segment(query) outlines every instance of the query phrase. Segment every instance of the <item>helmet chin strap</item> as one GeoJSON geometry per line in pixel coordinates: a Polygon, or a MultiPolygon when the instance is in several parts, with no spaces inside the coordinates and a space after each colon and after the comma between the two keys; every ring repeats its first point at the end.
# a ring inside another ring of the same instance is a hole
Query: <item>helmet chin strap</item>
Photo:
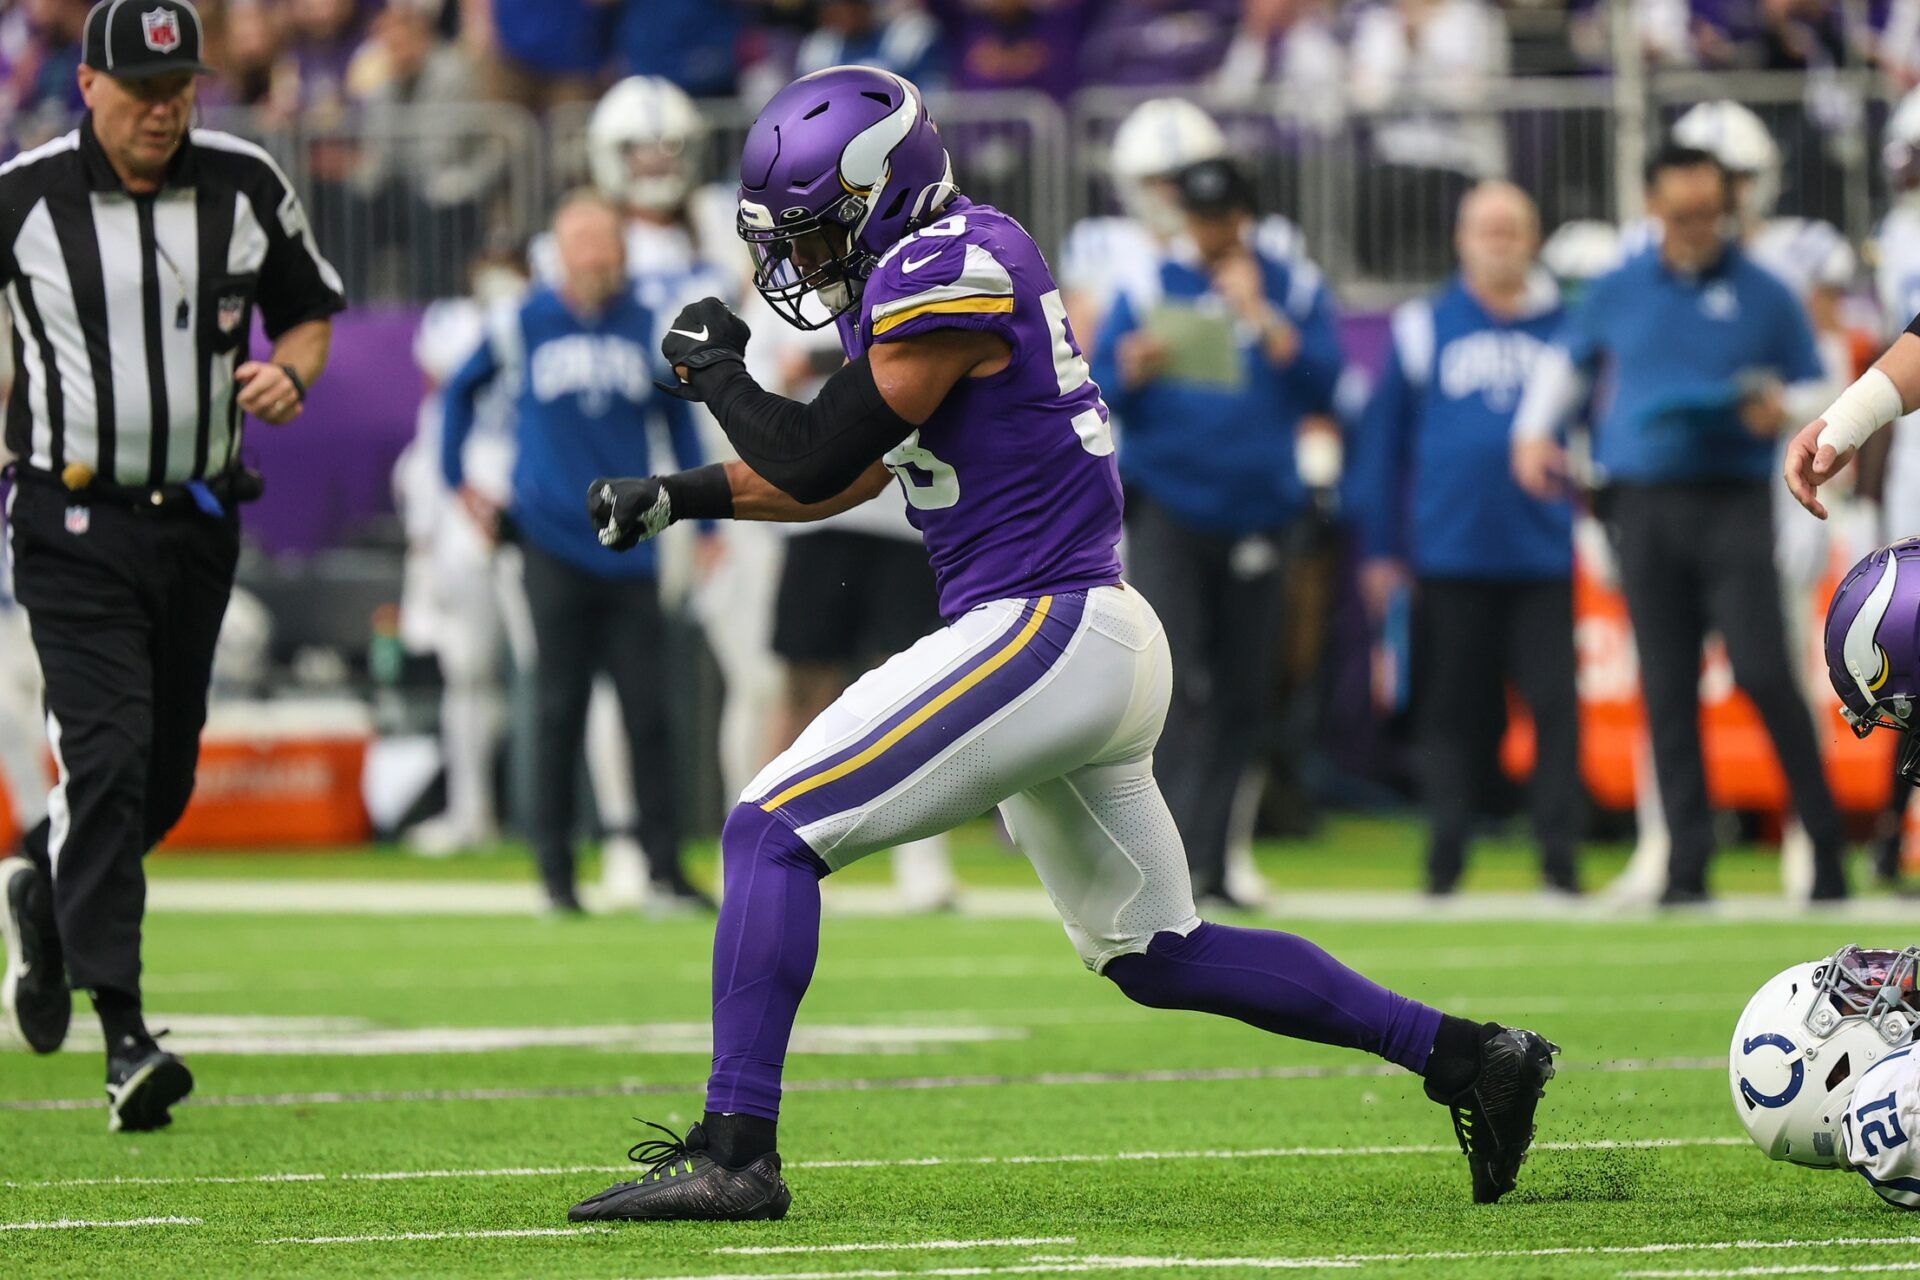
{"type": "Polygon", "coordinates": [[[1910,784],[1920,785],[1920,730],[1910,729],[1902,733],[1897,750],[1896,761],[1896,772],[1899,777],[1910,784]]]}

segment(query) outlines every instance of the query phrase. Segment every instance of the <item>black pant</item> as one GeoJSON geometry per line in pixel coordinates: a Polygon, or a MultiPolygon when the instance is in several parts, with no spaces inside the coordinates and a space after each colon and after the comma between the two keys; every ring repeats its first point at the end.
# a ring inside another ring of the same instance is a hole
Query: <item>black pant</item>
{"type": "Polygon", "coordinates": [[[1173,662],[1172,702],[1156,756],[1162,788],[1185,845],[1196,897],[1223,892],[1231,815],[1237,788],[1264,740],[1268,720],[1271,682],[1283,600],[1284,568],[1280,534],[1236,539],[1193,530],[1151,502],[1130,495],[1128,506],[1129,577],[1154,607],[1166,629],[1173,662]]]}
{"type": "Polygon", "coordinates": [[[1544,877],[1550,883],[1572,885],[1580,802],[1572,590],[1567,581],[1504,582],[1422,579],[1416,588],[1416,681],[1422,790],[1430,821],[1429,888],[1449,891],[1460,876],[1482,785],[1495,771],[1504,715],[1505,683],[1511,679],[1531,712],[1536,730],[1537,758],[1530,791],[1532,819],[1544,877]]]}
{"type": "Polygon", "coordinates": [[[16,594],[27,613],[44,680],[50,732],[62,779],[52,801],[49,842],[58,930],[74,986],[139,991],[141,926],[146,896],[142,858],[180,818],[192,793],[215,644],[230,594],[238,550],[238,518],[105,504],[73,505],[65,492],[36,483],[19,486],[11,512],[16,594]]]}
{"type": "Polygon", "coordinates": [[[1701,647],[1710,627],[1722,636],[1736,681],[1760,712],[1791,789],[1793,802],[1821,860],[1836,860],[1844,848],[1844,832],[1825,778],[1808,705],[1793,674],[1785,635],[1768,486],[1762,482],[1621,485],[1608,495],[1608,519],[1635,635],[1660,795],[1671,836],[1670,884],[1678,890],[1703,890],[1714,841],[1699,733],[1698,696],[1701,647]]]}
{"type": "Polygon", "coordinates": [[[627,733],[638,816],[638,836],[655,880],[679,876],[679,832],[676,816],[666,695],[666,638],[656,582],[596,577],[531,545],[524,546],[525,587],[536,639],[535,700],[536,706],[535,799],[530,833],[548,895],[561,902],[574,898],[574,831],[578,773],[592,683],[601,671],[609,673],[618,695],[627,733]]]}

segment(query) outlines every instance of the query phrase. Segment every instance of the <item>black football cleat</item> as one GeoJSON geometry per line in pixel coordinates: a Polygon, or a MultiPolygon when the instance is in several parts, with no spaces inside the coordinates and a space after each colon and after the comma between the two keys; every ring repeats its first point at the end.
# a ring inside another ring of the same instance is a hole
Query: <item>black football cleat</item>
{"type": "Polygon", "coordinates": [[[668,1135],[670,1140],[648,1140],[631,1148],[628,1158],[651,1167],[638,1181],[620,1183],[570,1208],[569,1221],[754,1221],[782,1219],[790,1206],[792,1196],[780,1175],[780,1156],[769,1152],[738,1171],[724,1167],[711,1158],[702,1125],[695,1123],[682,1139],[663,1127],[644,1122],[668,1135]]]}
{"type": "Polygon", "coordinates": [[[179,1056],[161,1049],[153,1040],[129,1040],[109,1054],[107,1087],[110,1132],[148,1132],[171,1124],[170,1108],[188,1095],[194,1085],[192,1074],[179,1056]]]}
{"type": "Polygon", "coordinates": [[[1532,1031],[1502,1027],[1480,1044],[1478,1071],[1466,1088],[1451,1097],[1433,1098],[1449,1107],[1458,1141],[1470,1165],[1475,1203],[1492,1204],[1516,1186],[1518,1171],[1535,1134],[1534,1116],[1547,1081],[1555,1075],[1553,1058],[1560,1048],[1532,1031]]]}
{"type": "Polygon", "coordinates": [[[5,972],[0,981],[0,1015],[16,1036],[37,1053],[49,1054],[59,1049],[67,1036],[73,1003],[64,967],[63,953],[54,923],[50,886],[38,868],[24,856],[0,860],[0,941],[4,942],[5,972]]]}

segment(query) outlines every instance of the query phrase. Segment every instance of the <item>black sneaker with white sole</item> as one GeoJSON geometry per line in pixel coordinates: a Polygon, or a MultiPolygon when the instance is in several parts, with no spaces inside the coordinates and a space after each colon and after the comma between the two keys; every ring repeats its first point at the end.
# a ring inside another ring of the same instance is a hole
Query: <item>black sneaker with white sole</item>
{"type": "Polygon", "coordinates": [[[1532,1031],[1488,1025],[1491,1034],[1479,1044],[1478,1070],[1466,1086],[1450,1096],[1437,1094],[1429,1081],[1428,1095],[1449,1108],[1457,1138],[1470,1166],[1474,1202],[1491,1205],[1516,1186],[1518,1171],[1535,1136],[1534,1116],[1547,1082],[1556,1074],[1553,1059],[1560,1048],[1532,1031]]]}
{"type": "Polygon", "coordinates": [[[749,1221],[782,1219],[791,1203],[790,1192],[780,1175],[781,1161],[777,1153],[764,1154],[739,1170],[722,1166],[711,1156],[703,1126],[695,1123],[682,1139],[663,1127],[649,1124],[671,1139],[645,1141],[631,1148],[628,1158],[651,1167],[638,1181],[620,1183],[571,1207],[569,1221],[749,1221]]]}
{"type": "Polygon", "coordinates": [[[0,1016],[15,1035],[36,1053],[47,1054],[59,1050],[66,1037],[71,1020],[72,1000],[53,914],[51,888],[42,872],[27,857],[0,859],[0,943],[4,943],[5,971],[0,980],[0,1016]]]}
{"type": "Polygon", "coordinates": [[[107,1083],[110,1132],[146,1132],[164,1127],[173,1121],[169,1109],[190,1094],[194,1079],[184,1062],[176,1055],[160,1048],[153,1040],[129,1038],[109,1053],[107,1083]]]}

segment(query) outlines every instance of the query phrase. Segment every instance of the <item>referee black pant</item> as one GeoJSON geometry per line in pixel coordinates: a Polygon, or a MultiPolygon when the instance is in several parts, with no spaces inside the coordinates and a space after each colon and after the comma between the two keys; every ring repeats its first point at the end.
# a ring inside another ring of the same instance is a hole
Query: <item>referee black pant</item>
{"type": "Polygon", "coordinates": [[[137,994],[145,888],[142,858],[178,821],[192,792],[216,641],[231,591],[238,550],[238,517],[103,503],[74,505],[65,491],[39,482],[17,485],[11,511],[16,596],[26,611],[44,679],[49,738],[59,767],[47,839],[58,931],[73,986],[137,994]]]}
{"type": "Polygon", "coordinates": [[[1487,581],[1428,578],[1416,585],[1414,698],[1417,714],[1422,792],[1429,819],[1428,886],[1435,892],[1451,891],[1461,875],[1479,801],[1497,770],[1507,682],[1511,681],[1527,706],[1535,725],[1536,763],[1529,789],[1532,823],[1545,882],[1565,889],[1575,886],[1575,851],[1581,817],[1572,592],[1569,581],[1487,581]]]}
{"type": "Polygon", "coordinates": [[[1816,859],[1831,864],[1843,853],[1845,834],[1825,777],[1808,704],[1792,671],[1783,618],[1769,489],[1765,481],[1616,486],[1608,496],[1609,523],[1636,641],[1657,782],[1671,837],[1670,886],[1679,891],[1703,891],[1714,842],[1699,730],[1699,680],[1702,645],[1710,628],[1722,635],[1736,682],[1759,711],[1788,782],[1794,806],[1815,847],[1816,859]]]}
{"type": "Polygon", "coordinates": [[[578,777],[592,683],[601,670],[608,673],[618,695],[627,736],[638,815],[638,836],[654,880],[679,883],[680,865],[666,688],[667,677],[665,626],[655,580],[602,579],[528,544],[524,544],[524,583],[535,635],[535,795],[530,834],[547,894],[554,902],[569,903],[575,898],[574,839],[578,777]]]}
{"type": "Polygon", "coordinates": [[[1149,500],[1130,493],[1127,504],[1128,576],[1154,607],[1167,633],[1173,668],[1172,700],[1156,754],[1156,773],[1186,849],[1196,898],[1224,894],[1227,852],[1234,801],[1241,781],[1267,738],[1271,689],[1284,600],[1284,557],[1279,533],[1238,538],[1212,534],[1187,526],[1149,500]]]}

